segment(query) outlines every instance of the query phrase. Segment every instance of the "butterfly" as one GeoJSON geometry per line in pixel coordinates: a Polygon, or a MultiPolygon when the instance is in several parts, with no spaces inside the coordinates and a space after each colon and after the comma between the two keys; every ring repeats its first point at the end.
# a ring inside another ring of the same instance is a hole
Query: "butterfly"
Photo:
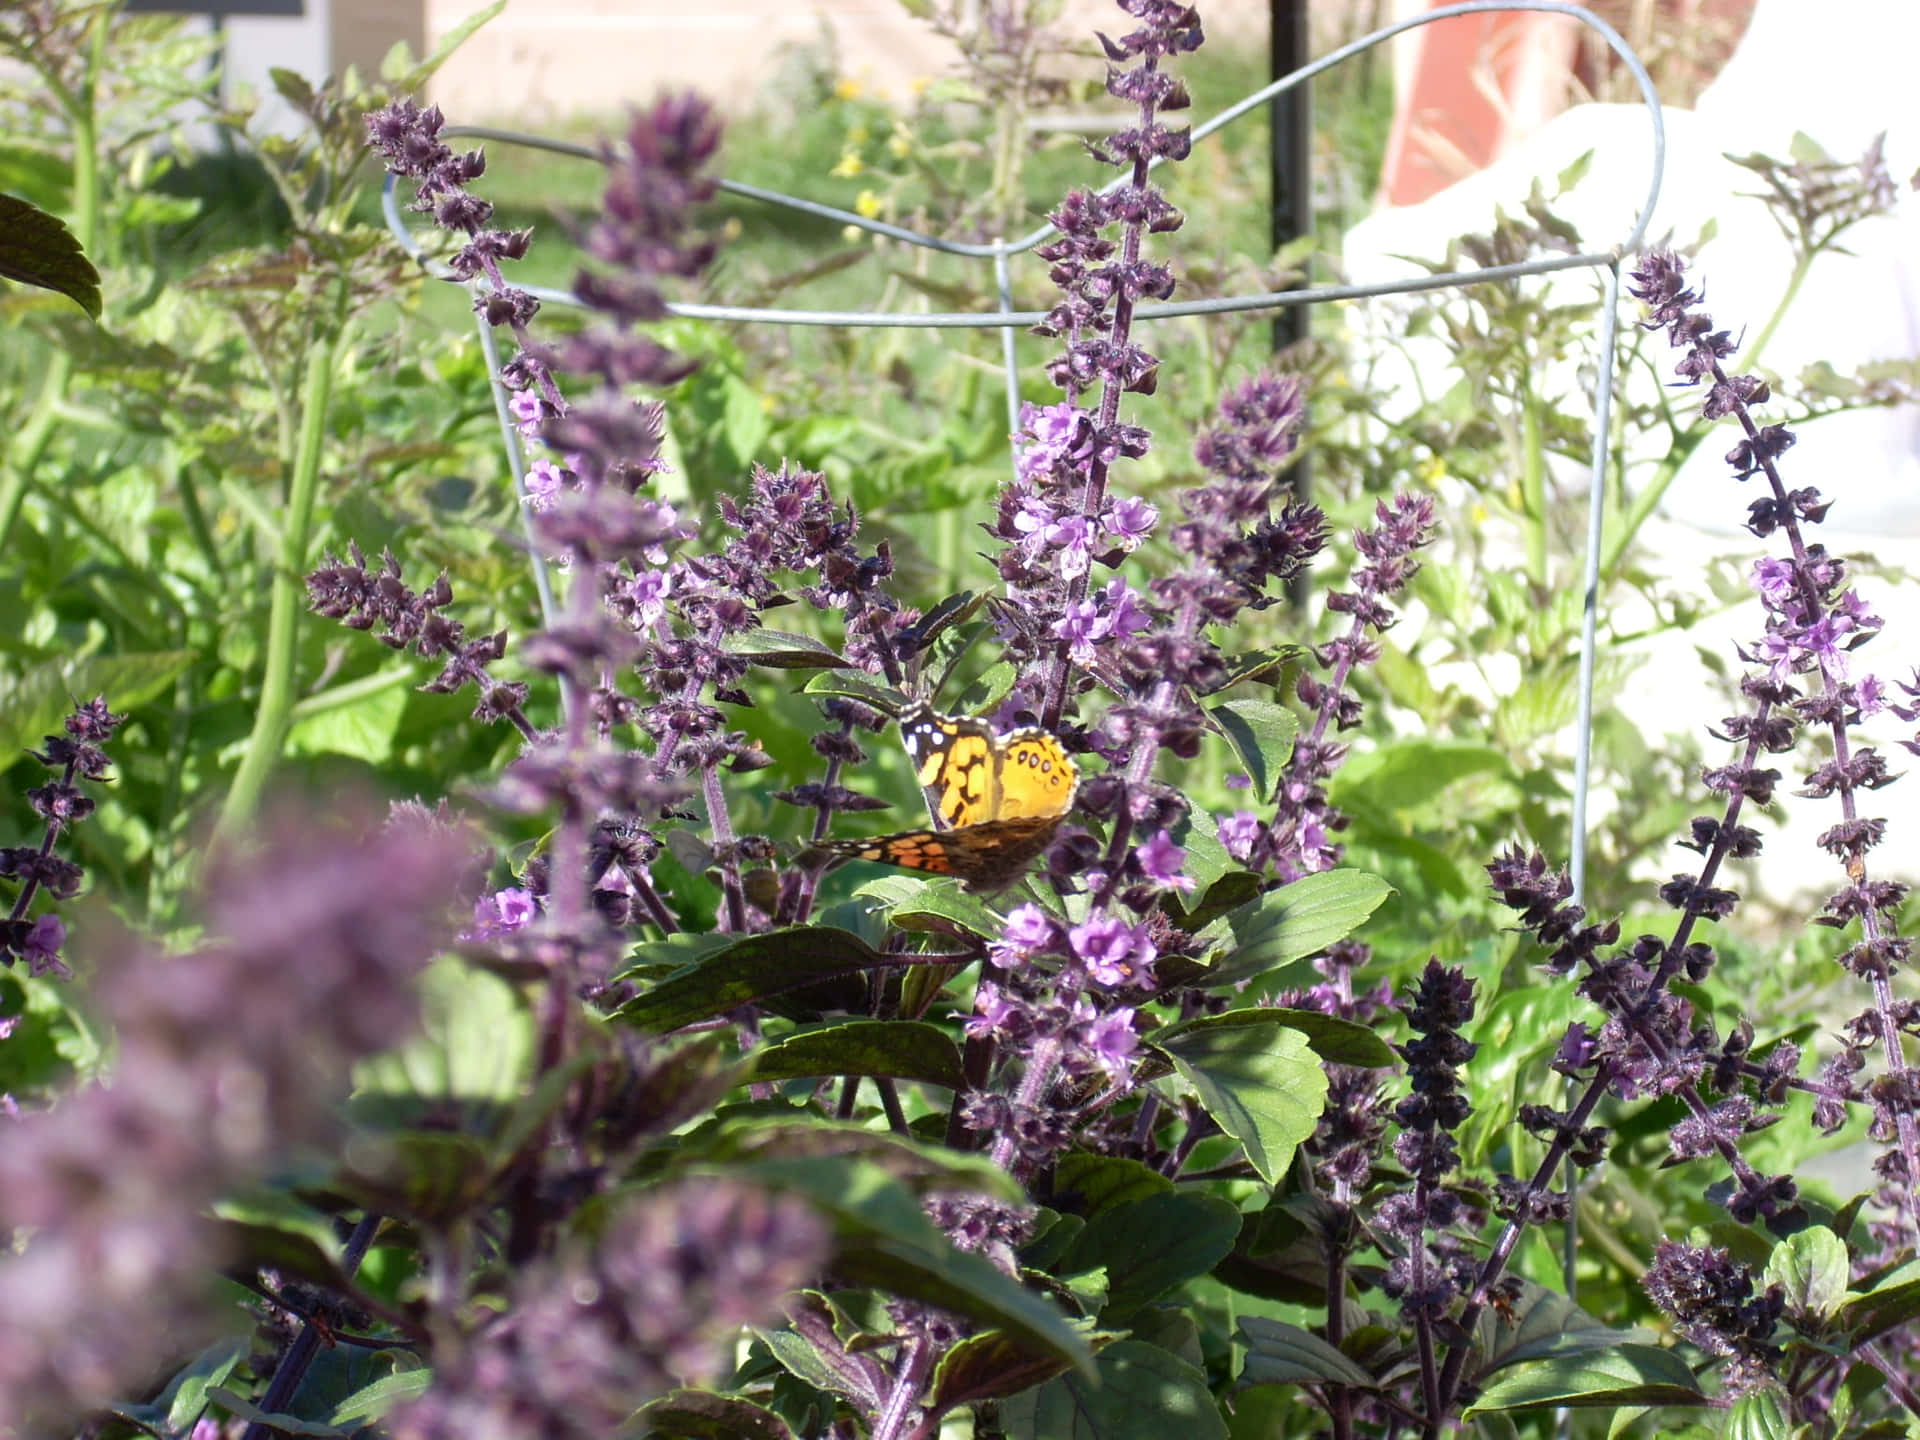
{"type": "Polygon", "coordinates": [[[997,889],[1011,883],[1046,846],[1074,802],[1079,769],[1055,734],[1034,726],[999,734],[977,718],[939,714],[919,702],[903,710],[899,719],[903,741],[937,828],[905,831],[864,840],[828,842],[821,847],[829,853],[960,878],[974,889],[997,889]]]}

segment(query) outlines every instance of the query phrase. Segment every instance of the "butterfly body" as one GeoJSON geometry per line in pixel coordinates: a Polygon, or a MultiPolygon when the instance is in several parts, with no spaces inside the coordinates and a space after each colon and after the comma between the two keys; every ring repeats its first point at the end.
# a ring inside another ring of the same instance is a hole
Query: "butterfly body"
{"type": "Polygon", "coordinates": [[[899,716],[902,738],[937,828],[906,831],[859,841],[830,842],[822,848],[839,855],[964,879],[972,888],[993,889],[1011,883],[1046,846],[1074,802],[1079,769],[1055,735],[1029,726],[998,735],[986,722],[971,717],[940,715],[924,705],[913,705],[899,716]]]}

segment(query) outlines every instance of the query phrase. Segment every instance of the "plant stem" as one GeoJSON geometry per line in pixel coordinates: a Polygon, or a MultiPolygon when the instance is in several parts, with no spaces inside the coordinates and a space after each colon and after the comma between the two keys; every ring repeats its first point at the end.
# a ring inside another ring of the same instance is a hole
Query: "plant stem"
{"type": "Polygon", "coordinates": [[[300,619],[305,607],[305,572],[308,561],[330,397],[337,360],[345,338],[345,288],[343,282],[335,288],[332,314],[308,350],[298,435],[290,469],[287,508],[272,586],[265,665],[253,730],[219,818],[218,835],[228,839],[256,813],[264,787],[280,757],[290,729],[295,690],[295,665],[300,619]]]}
{"type": "MultiPolygon", "coordinates": [[[[272,1379],[260,1402],[260,1409],[269,1413],[280,1412],[293,1397],[318,1351],[322,1338],[321,1328],[308,1321],[283,1355],[272,1379]]],[[[341,1273],[350,1278],[355,1274],[373,1240],[381,1222],[379,1214],[367,1213],[355,1227],[346,1244],[341,1261],[341,1273]]],[[[250,1423],[241,1440],[269,1440],[276,1428],[259,1420],[250,1423]]]]}

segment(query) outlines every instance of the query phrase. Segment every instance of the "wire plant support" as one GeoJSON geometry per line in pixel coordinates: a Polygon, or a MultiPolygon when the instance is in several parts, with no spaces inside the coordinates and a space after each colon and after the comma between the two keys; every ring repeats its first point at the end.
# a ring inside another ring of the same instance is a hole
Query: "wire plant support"
{"type": "MultiPolygon", "coordinates": [[[[1594,420],[1585,553],[1570,866],[1575,904],[1584,901],[1599,565],[1609,450],[1609,425],[1616,360],[1621,262],[1640,248],[1660,195],[1667,142],[1661,106],[1647,70],[1625,40],[1604,20],[1570,0],[1467,0],[1384,27],[1274,81],[1191,129],[1197,143],[1293,88],[1408,30],[1459,16],[1506,12],[1538,12],[1568,16],[1598,34],[1631,74],[1649,115],[1651,148],[1648,193],[1623,238],[1611,249],[1362,285],[1336,285],[1140,306],[1133,313],[1136,321],[1234,313],[1448,289],[1582,268],[1601,272],[1603,295],[1599,359],[1592,396],[1594,420]]],[[[733,195],[837,223],[932,251],[992,263],[997,310],[911,313],[816,310],[675,303],[667,306],[674,315],[714,322],[859,328],[1001,329],[1003,361],[1010,430],[1017,427],[1020,376],[1015,332],[1041,323],[1047,312],[1012,309],[1011,262],[1053,236],[1051,224],[1014,239],[980,243],[952,241],[796,196],[722,178],[718,188],[733,195]]],[[[525,456],[509,413],[497,345],[485,318],[476,317],[516,491],[525,497],[525,456]]],[[[598,162],[603,155],[593,147],[490,127],[447,126],[444,136],[490,140],[598,162]]],[[[381,203],[389,227],[406,251],[434,278],[459,282],[446,267],[426,256],[400,211],[394,176],[388,175],[381,203]]],[[[543,303],[580,308],[580,299],[565,289],[523,286],[543,303]]],[[[552,618],[551,582],[544,563],[531,546],[543,615],[552,618]]]]}

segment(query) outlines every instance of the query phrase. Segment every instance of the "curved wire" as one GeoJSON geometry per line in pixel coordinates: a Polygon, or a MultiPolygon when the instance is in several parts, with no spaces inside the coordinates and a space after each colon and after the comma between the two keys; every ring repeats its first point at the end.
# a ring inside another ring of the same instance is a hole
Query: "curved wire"
{"type": "MultiPolygon", "coordinates": [[[[1411,29],[1462,15],[1509,12],[1565,14],[1598,33],[1630,71],[1650,116],[1652,148],[1648,194],[1625,238],[1611,250],[1360,287],[1331,286],[1138,308],[1135,316],[1149,319],[1267,308],[1483,283],[1568,268],[1599,268],[1638,248],[1651,222],[1664,176],[1666,145],[1663,111],[1649,74],[1623,38],[1603,19],[1570,0],[1466,0],[1381,28],[1261,88],[1192,130],[1192,141],[1204,139],[1277,95],[1350,58],[1411,29]]],[[[717,321],[797,325],[927,329],[1030,327],[1044,318],[1044,312],[1011,311],[900,313],[717,306],[669,304],[671,314],[717,321]]],[[[912,245],[964,257],[1002,259],[1033,249],[1055,232],[1049,223],[1016,240],[979,244],[946,240],[800,197],[724,179],[718,182],[722,191],[846,225],[912,245]]],[[[488,139],[606,163],[611,153],[605,149],[489,127],[448,126],[442,135],[488,139]]],[[[411,256],[436,278],[455,279],[446,267],[428,259],[398,208],[395,176],[387,175],[381,202],[390,231],[411,256]]],[[[583,303],[571,291],[542,287],[520,287],[543,302],[578,307],[583,303]]],[[[1123,176],[1103,187],[1103,194],[1130,182],[1123,176]]]]}

